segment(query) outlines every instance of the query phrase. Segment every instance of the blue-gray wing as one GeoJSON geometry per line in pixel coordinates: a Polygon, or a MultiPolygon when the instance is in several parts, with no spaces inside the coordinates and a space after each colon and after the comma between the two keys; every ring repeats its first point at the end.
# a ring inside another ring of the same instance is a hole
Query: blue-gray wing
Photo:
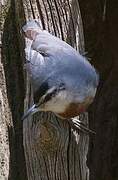
{"type": "Polygon", "coordinates": [[[92,86],[93,86],[93,88],[97,87],[98,83],[98,77],[95,70],[85,58],[85,57],[81,56],[78,52],[65,42],[54,36],[53,36],[46,31],[42,31],[37,35],[35,40],[30,44],[30,48],[28,47],[26,51],[27,51],[29,63],[27,63],[27,68],[33,83],[34,90],[37,91],[44,82],[48,82],[45,87],[47,88],[56,84],[64,82],[66,85],[67,83],[68,89],[72,88],[76,90],[80,89],[80,91],[84,93],[85,87],[92,86]]]}
{"type": "Polygon", "coordinates": [[[38,90],[37,89],[46,78],[46,74],[45,72],[46,66],[45,61],[45,57],[43,57],[43,55],[35,50],[32,49],[31,44],[32,46],[32,41],[27,39],[26,44],[25,52],[26,56],[26,69],[30,77],[32,85],[33,85],[34,91],[38,90]]]}

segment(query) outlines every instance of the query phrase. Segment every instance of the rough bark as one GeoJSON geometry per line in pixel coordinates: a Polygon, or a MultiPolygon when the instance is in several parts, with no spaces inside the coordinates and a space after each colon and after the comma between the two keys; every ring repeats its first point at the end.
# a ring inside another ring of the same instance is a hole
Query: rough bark
{"type": "MultiPolygon", "coordinates": [[[[20,180],[26,180],[26,171],[24,157],[23,152],[22,131],[22,126],[21,117],[23,110],[24,89],[23,86],[23,76],[22,59],[20,53],[20,48],[18,35],[17,28],[17,23],[16,25],[17,20],[15,14],[15,6],[14,1],[9,1],[9,4],[6,4],[7,1],[2,1],[2,3],[4,2],[6,3],[2,6],[2,10],[6,9],[1,17],[4,17],[4,20],[2,24],[2,31],[3,29],[2,38],[1,58],[2,60],[2,71],[0,71],[1,75],[0,79],[1,85],[3,84],[4,85],[0,87],[2,89],[1,92],[3,93],[3,97],[2,101],[3,103],[2,107],[3,109],[0,113],[2,112],[2,127],[4,128],[6,122],[7,122],[6,127],[6,133],[8,136],[9,149],[8,150],[6,146],[6,151],[3,152],[9,157],[4,161],[6,162],[5,166],[8,172],[7,173],[6,179],[13,180],[19,179],[20,180]],[[10,109],[11,115],[9,112],[8,106],[10,109]],[[4,75],[4,71],[5,73],[5,78],[4,75]]],[[[2,135],[6,140],[6,137],[4,133],[4,130],[2,130],[2,135]]],[[[2,142],[2,146],[5,148],[4,144],[2,142]]],[[[0,153],[0,157],[2,157],[1,155],[0,153]]]]}
{"type": "MultiPolygon", "coordinates": [[[[74,179],[83,180],[88,180],[88,169],[86,165],[86,159],[88,143],[88,137],[83,134],[78,134],[72,131],[67,121],[62,120],[58,118],[53,114],[49,113],[39,113],[32,118],[28,118],[23,124],[23,136],[25,156],[26,160],[27,174],[29,180],[44,180],[48,179],[53,180],[59,179],[70,180],[74,179]]],[[[77,50],[84,51],[84,42],[82,25],[78,1],[76,0],[71,1],[47,0],[46,1],[38,0],[27,1],[23,0],[23,8],[25,11],[25,16],[27,20],[31,18],[40,18],[43,28],[48,30],[52,33],[73,45],[77,50]]],[[[26,74],[26,90],[25,107],[25,111],[32,103],[32,94],[31,87],[28,76],[26,74]]],[[[18,19],[19,20],[20,14],[19,8],[21,8],[21,1],[15,1],[16,5],[16,11],[18,19]]],[[[18,26],[21,28],[22,22],[18,20],[18,26]]],[[[84,117],[87,117],[86,113],[84,117]]],[[[86,118],[82,118],[86,120],[87,122],[86,118]]]]}
{"type": "MultiPolygon", "coordinates": [[[[0,127],[2,130],[2,135],[0,132],[1,143],[2,145],[0,155],[1,160],[0,169],[0,178],[12,180],[20,179],[24,180],[28,179],[34,180],[45,179],[73,179],[88,180],[88,169],[86,165],[86,156],[88,148],[88,136],[76,134],[69,126],[67,122],[57,119],[53,114],[49,113],[48,114],[42,113],[35,117],[24,122],[23,128],[25,157],[26,159],[26,165],[24,158],[22,135],[22,126],[21,117],[23,113],[24,105],[23,106],[24,94],[24,82],[23,73],[26,78],[26,88],[25,109],[32,103],[32,96],[30,84],[28,77],[23,71],[24,53],[23,49],[24,41],[20,31],[25,19],[34,18],[38,17],[41,21],[43,28],[65,40],[82,52],[84,51],[84,44],[83,33],[78,2],[79,1],[37,1],[31,1],[11,0],[8,6],[4,5],[5,10],[4,21],[1,21],[3,33],[2,34],[2,46],[0,54],[2,61],[0,64],[0,92],[1,107],[0,116],[1,120],[0,127]],[[26,167],[27,169],[27,176],[26,173],[26,167]],[[5,77],[3,76],[5,71],[5,77]]],[[[87,115],[85,114],[83,119],[87,122],[87,115]]],[[[3,4],[5,2],[7,1],[2,1],[3,4]]]]}
{"type": "Polygon", "coordinates": [[[8,130],[8,126],[10,127],[11,114],[10,111],[8,103],[6,88],[5,75],[3,66],[1,53],[2,49],[2,39],[1,39],[3,31],[3,26],[5,18],[5,16],[7,9],[4,7],[8,5],[8,1],[3,1],[1,2],[0,3],[0,180],[4,180],[8,178],[9,172],[9,147],[8,130]]]}

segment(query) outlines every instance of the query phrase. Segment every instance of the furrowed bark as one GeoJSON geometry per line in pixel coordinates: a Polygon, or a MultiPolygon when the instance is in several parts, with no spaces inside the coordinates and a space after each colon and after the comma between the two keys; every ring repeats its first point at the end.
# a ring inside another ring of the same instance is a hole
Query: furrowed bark
{"type": "Polygon", "coordinates": [[[6,83],[5,74],[3,64],[2,50],[3,46],[2,41],[3,28],[6,15],[6,14],[8,10],[9,5],[8,1],[4,1],[0,2],[0,180],[8,179],[9,173],[9,157],[10,151],[9,146],[8,129],[12,126],[10,122],[11,122],[11,113],[9,107],[7,96],[6,83]]]}
{"type": "MultiPolygon", "coordinates": [[[[38,113],[32,118],[28,118],[23,124],[23,136],[24,148],[26,163],[28,179],[31,180],[54,180],[58,179],[65,180],[76,180],[74,179],[83,180],[88,180],[88,169],[86,165],[86,158],[88,147],[88,136],[84,134],[80,134],[76,133],[70,128],[68,123],[58,118],[52,113],[38,113]]],[[[25,16],[26,20],[34,18],[40,19],[43,28],[46,29],[53,34],[65,40],[82,53],[84,52],[84,41],[82,25],[81,17],[79,7],[78,1],[76,0],[71,1],[67,0],[66,1],[58,0],[28,0],[20,1],[15,1],[16,14],[18,21],[18,30],[22,27],[23,22],[19,20],[21,15],[19,9],[23,9],[25,16]]],[[[25,111],[32,103],[32,92],[30,83],[27,73],[25,77],[26,84],[25,111]]],[[[86,123],[87,121],[87,114],[85,114],[83,118],[86,123]]]]}

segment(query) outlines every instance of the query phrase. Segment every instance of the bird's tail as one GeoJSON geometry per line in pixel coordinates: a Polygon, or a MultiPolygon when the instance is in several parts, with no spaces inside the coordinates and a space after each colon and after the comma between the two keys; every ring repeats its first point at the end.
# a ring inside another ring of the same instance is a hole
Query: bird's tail
{"type": "Polygon", "coordinates": [[[31,29],[39,31],[41,28],[42,30],[41,24],[38,20],[34,19],[27,21],[26,23],[22,28],[23,32],[27,32],[26,31],[31,29]]]}
{"type": "Polygon", "coordinates": [[[37,34],[38,33],[43,30],[40,29],[42,29],[41,24],[38,20],[34,19],[32,20],[30,20],[26,22],[26,23],[22,28],[23,31],[25,35],[28,39],[33,40],[37,34]]]}

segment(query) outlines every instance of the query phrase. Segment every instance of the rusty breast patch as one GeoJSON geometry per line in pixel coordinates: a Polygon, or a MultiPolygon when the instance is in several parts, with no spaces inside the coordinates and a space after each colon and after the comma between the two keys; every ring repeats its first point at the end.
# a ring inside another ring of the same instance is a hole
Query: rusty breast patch
{"type": "Polygon", "coordinates": [[[63,118],[68,118],[66,119],[71,118],[72,118],[79,115],[81,113],[85,112],[89,105],[92,103],[93,99],[94,98],[90,98],[90,96],[88,99],[87,97],[83,103],[70,103],[64,112],[57,114],[63,118]]]}

